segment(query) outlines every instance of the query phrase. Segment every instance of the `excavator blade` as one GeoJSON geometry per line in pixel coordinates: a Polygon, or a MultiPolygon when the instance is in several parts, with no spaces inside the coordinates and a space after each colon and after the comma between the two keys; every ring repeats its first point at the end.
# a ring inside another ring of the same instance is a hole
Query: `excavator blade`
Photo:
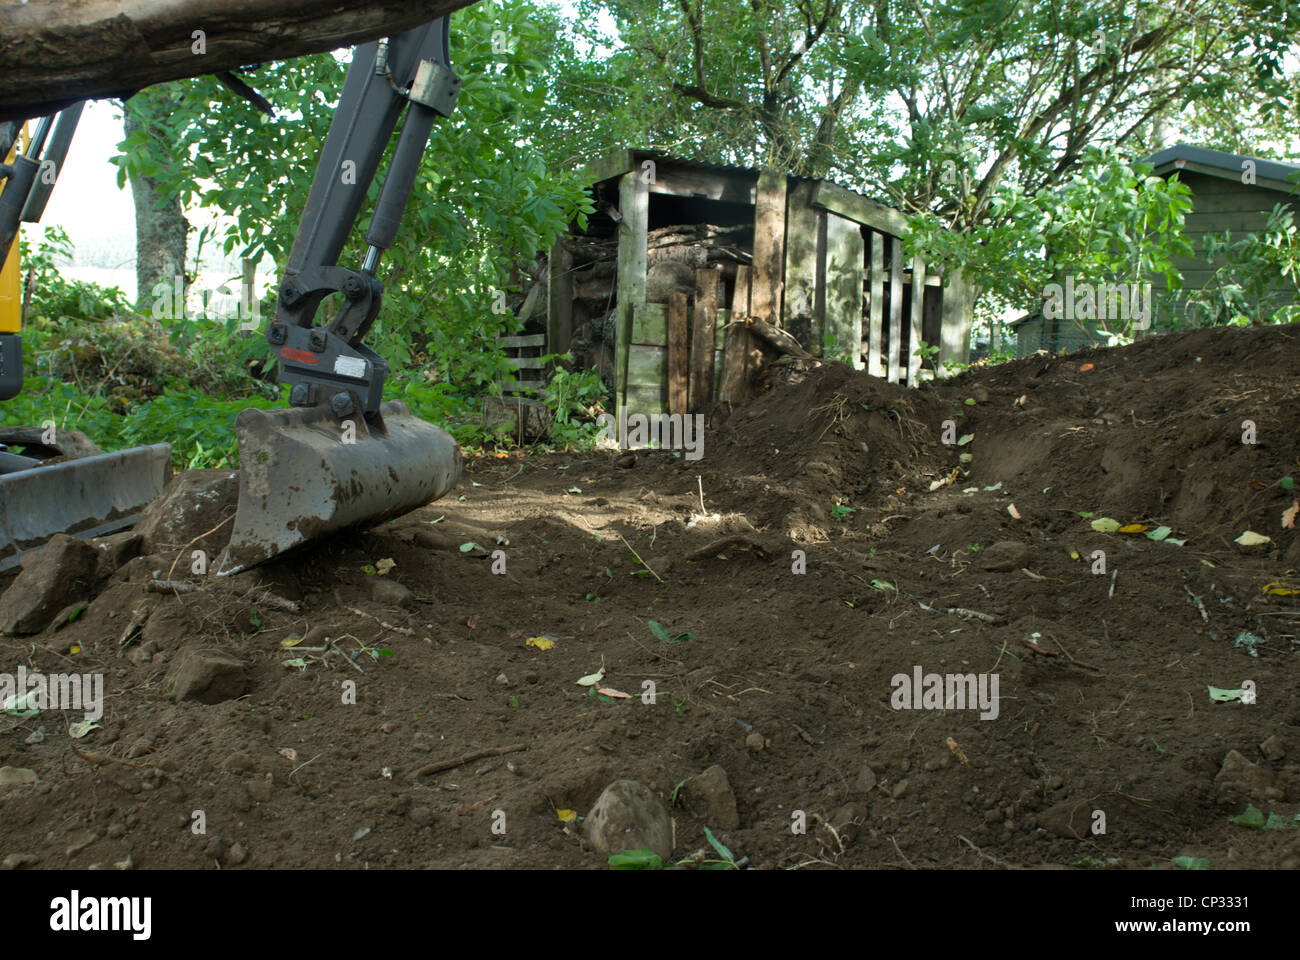
{"type": "Polygon", "coordinates": [[[171,446],[164,443],[68,460],[59,463],[37,466],[0,476],[0,571],[17,565],[25,553],[39,547],[58,532],[86,539],[133,527],[142,509],[161,494],[171,474],[171,446]]]}
{"type": "Polygon", "coordinates": [[[373,423],[360,417],[341,421],[322,406],[266,411],[246,408],[235,420],[241,466],[239,498],[232,536],[218,573],[223,576],[232,575],[313,539],[356,525],[373,525],[417,508],[449,493],[459,480],[462,467],[461,451],[449,433],[414,416],[403,402],[383,403],[373,423]]]}

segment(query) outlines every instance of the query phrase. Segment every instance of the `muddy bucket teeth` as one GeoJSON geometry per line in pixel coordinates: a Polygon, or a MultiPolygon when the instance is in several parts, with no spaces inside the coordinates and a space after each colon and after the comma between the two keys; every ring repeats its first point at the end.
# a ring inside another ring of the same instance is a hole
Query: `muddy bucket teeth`
{"type": "Polygon", "coordinates": [[[459,480],[462,464],[460,449],[449,433],[418,418],[401,401],[383,403],[373,422],[358,418],[341,421],[323,407],[242,411],[235,422],[240,458],[240,492],[232,536],[218,573],[223,576],[232,575],[313,539],[356,525],[372,525],[413,510],[449,493],[459,480]]]}

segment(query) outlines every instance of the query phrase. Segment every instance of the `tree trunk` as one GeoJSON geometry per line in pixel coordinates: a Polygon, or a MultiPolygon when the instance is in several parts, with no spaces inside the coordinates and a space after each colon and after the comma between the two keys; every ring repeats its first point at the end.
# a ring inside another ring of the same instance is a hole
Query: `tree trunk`
{"type": "MultiPolygon", "coordinates": [[[[130,177],[136,220],[136,272],[137,284],[136,303],[143,310],[152,314],[156,302],[164,295],[168,306],[165,316],[178,319],[183,309],[183,290],[176,290],[176,277],[183,277],[186,255],[188,225],[178,195],[164,196],[153,179],[133,173],[130,177]],[[166,291],[155,292],[155,285],[166,284],[166,291]]],[[[139,129],[152,134],[146,124],[148,112],[143,109],[145,100],[164,101],[168,93],[163,89],[138,94],[124,103],[124,127],[127,138],[139,129]]]]}
{"type": "Polygon", "coordinates": [[[473,0],[190,0],[33,0],[0,4],[0,120],[35,118],[86,98],[126,97],[154,83],[232,70],[245,65],[325,51],[395,35],[477,2],[473,0]]]}

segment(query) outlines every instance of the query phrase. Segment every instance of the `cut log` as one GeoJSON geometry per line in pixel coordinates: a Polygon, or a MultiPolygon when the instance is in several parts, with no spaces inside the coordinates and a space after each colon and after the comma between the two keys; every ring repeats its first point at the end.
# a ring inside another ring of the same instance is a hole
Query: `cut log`
{"type": "Polygon", "coordinates": [[[750,318],[746,326],[751,332],[759,337],[769,346],[777,352],[801,360],[806,360],[821,363],[822,361],[804,349],[792,335],[778,327],[756,318],[750,318]]]}
{"type": "Polygon", "coordinates": [[[692,321],[692,346],[690,362],[689,409],[692,413],[705,412],[711,397],[716,319],[718,298],[718,274],[714,269],[704,268],[696,272],[694,307],[692,321]]]}
{"type": "Polygon", "coordinates": [[[472,4],[476,0],[429,0],[420,4],[404,0],[158,0],[35,0],[0,5],[0,60],[7,68],[0,72],[0,121],[45,115],[86,98],[125,97],[155,83],[233,70],[245,65],[328,51],[397,34],[472,4]]]}

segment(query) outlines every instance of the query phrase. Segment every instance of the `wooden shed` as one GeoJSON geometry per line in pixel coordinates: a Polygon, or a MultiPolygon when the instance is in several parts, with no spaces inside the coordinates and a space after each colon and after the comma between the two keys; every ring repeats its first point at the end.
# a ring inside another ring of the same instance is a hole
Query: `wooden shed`
{"type": "Polygon", "coordinates": [[[572,352],[579,361],[599,368],[615,392],[619,409],[648,414],[709,411],[714,403],[740,401],[751,395],[768,340],[755,336],[756,319],[786,332],[792,353],[840,359],[876,376],[911,385],[942,372],[943,360],[967,361],[971,299],[960,277],[942,278],[927,272],[923,258],[905,258],[901,238],[908,231],[903,214],[834,183],[789,177],[775,171],[705,164],[641,150],[624,150],[591,164],[586,170],[597,208],[585,231],[568,234],[552,248],[548,270],[547,352],[572,352]],[[922,341],[939,349],[924,358],[916,351],[922,341]]]}
{"type": "MultiPolygon", "coordinates": [[[[1183,278],[1183,286],[1171,309],[1181,310],[1189,295],[1205,286],[1224,263],[1222,257],[1207,263],[1204,254],[1205,236],[1230,231],[1234,239],[1263,229],[1272,207],[1281,202],[1296,203],[1300,180],[1300,165],[1223,152],[1180,143],[1146,157],[1142,162],[1153,167],[1154,176],[1167,177],[1176,174],[1191,190],[1192,209],[1186,216],[1184,231],[1196,254],[1173,261],[1183,278]]],[[[1025,356],[1041,349],[1064,352],[1104,342],[1097,323],[1066,320],[1045,320],[1039,310],[1013,323],[1017,336],[1017,356],[1025,356]]],[[[1163,277],[1151,277],[1153,302],[1163,304],[1168,300],[1163,277]]],[[[1161,307],[1154,318],[1156,327],[1171,322],[1170,307],[1161,307]]]]}

